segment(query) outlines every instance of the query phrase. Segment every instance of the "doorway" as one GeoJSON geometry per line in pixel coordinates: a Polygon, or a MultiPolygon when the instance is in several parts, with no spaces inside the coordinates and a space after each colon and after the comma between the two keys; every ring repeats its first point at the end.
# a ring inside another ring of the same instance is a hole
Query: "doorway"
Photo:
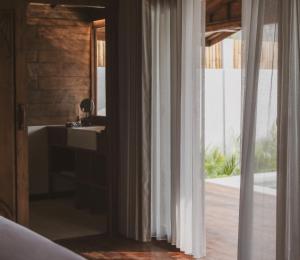
{"type": "MultiPolygon", "coordinates": [[[[58,240],[103,234],[107,232],[108,214],[108,189],[106,141],[106,119],[104,113],[100,118],[96,111],[97,99],[93,94],[99,88],[98,94],[103,102],[106,98],[105,93],[106,87],[104,79],[100,85],[95,83],[98,75],[95,71],[95,57],[101,56],[103,61],[107,60],[104,51],[100,56],[94,36],[94,21],[105,20],[106,11],[104,6],[95,7],[80,5],[60,5],[40,4],[35,2],[27,5],[26,20],[26,65],[28,69],[28,81],[29,101],[28,108],[29,174],[30,210],[29,227],[38,233],[52,240],[58,240]]],[[[101,41],[105,43],[105,22],[102,27],[101,41]]]]}
{"type": "MultiPolygon", "coordinates": [[[[222,241],[221,245],[211,251],[210,258],[221,252],[225,255],[222,259],[237,259],[239,217],[241,177],[240,163],[241,151],[241,125],[243,109],[243,99],[242,80],[243,74],[242,55],[242,40],[241,31],[232,35],[219,43],[206,48],[206,149],[205,168],[207,177],[206,182],[206,199],[207,236],[208,242],[217,240],[222,241]]],[[[254,232],[255,237],[263,239],[263,234],[268,234],[268,255],[272,254],[275,243],[276,190],[277,134],[276,126],[277,110],[277,86],[277,44],[274,37],[274,25],[264,25],[264,38],[260,63],[258,89],[257,112],[258,110],[255,138],[255,145],[253,165],[253,218],[259,230],[254,232]]]]}
{"type": "Polygon", "coordinates": [[[242,98],[241,91],[242,84],[241,79],[242,74],[241,69],[241,33],[238,32],[211,46],[206,47],[205,90],[205,101],[206,105],[205,118],[205,143],[206,147],[205,160],[206,184],[206,208],[207,230],[207,244],[215,245],[214,241],[221,241],[217,248],[213,248],[208,253],[207,258],[219,258],[221,254],[225,260],[237,259],[238,231],[239,216],[240,176],[240,152],[241,98],[242,98]]]}

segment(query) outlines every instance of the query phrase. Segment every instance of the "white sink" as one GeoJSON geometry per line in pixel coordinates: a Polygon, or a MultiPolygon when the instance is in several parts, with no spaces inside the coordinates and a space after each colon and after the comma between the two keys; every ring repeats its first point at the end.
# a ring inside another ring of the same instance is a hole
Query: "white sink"
{"type": "Polygon", "coordinates": [[[68,128],[67,143],[67,145],[71,147],[84,149],[96,151],[97,149],[97,133],[100,133],[105,130],[105,126],[94,126],[90,127],[84,127],[72,128],[68,128]]]}

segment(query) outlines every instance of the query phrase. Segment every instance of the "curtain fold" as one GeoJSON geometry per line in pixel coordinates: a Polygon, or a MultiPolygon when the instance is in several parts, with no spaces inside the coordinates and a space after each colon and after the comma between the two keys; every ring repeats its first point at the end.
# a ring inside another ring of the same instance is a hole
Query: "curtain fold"
{"type": "Polygon", "coordinates": [[[151,141],[151,76],[148,72],[151,65],[151,59],[149,51],[147,31],[149,24],[149,16],[146,15],[149,8],[147,1],[135,0],[123,0],[119,2],[119,89],[120,93],[119,97],[120,133],[120,152],[119,193],[119,232],[126,237],[142,241],[151,241],[150,227],[151,223],[150,202],[151,190],[150,163],[151,155],[150,153],[151,141]]]}
{"type": "Polygon", "coordinates": [[[278,26],[278,0],[246,0],[242,1],[243,47],[242,90],[242,125],[241,148],[241,180],[240,203],[238,260],[275,260],[276,248],[276,181],[277,176],[276,169],[276,128],[277,106],[277,62],[278,46],[277,42],[278,26]]]}
{"type": "Polygon", "coordinates": [[[300,163],[300,142],[299,138],[300,134],[300,63],[300,3],[296,0],[280,0],[280,15],[279,42],[280,46],[279,61],[279,90],[278,123],[279,127],[278,142],[278,169],[279,173],[278,186],[278,192],[277,237],[277,260],[289,260],[300,259],[300,249],[299,245],[300,237],[300,163]]]}
{"type": "Polygon", "coordinates": [[[242,118],[241,157],[241,183],[240,208],[238,258],[240,260],[248,260],[252,259],[253,243],[252,232],[253,226],[252,222],[253,218],[253,197],[254,193],[253,189],[254,181],[253,163],[254,159],[256,122],[257,106],[257,99],[259,68],[259,63],[261,54],[262,38],[262,32],[264,17],[264,1],[256,0],[249,1],[245,0],[242,5],[243,23],[243,54],[242,83],[242,103],[243,114],[242,118]]]}
{"type": "Polygon", "coordinates": [[[151,0],[152,48],[152,124],[151,131],[152,149],[151,173],[152,181],[151,204],[152,214],[151,223],[152,237],[167,240],[185,252],[198,258],[205,255],[204,197],[204,171],[203,167],[204,149],[204,74],[203,60],[205,31],[205,0],[151,0]]]}

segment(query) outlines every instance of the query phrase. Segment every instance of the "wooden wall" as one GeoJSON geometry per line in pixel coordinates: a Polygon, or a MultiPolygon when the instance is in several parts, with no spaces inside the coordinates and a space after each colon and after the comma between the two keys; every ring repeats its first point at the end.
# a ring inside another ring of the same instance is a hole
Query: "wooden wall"
{"type": "Polygon", "coordinates": [[[221,69],[223,68],[222,47],[222,43],[220,42],[212,46],[208,47],[205,48],[205,68],[208,69],[221,69]]]}
{"type": "MultiPolygon", "coordinates": [[[[262,46],[260,62],[260,69],[270,70],[274,69],[278,69],[278,43],[270,40],[268,41],[263,41],[262,46]]],[[[234,69],[241,69],[242,67],[242,41],[240,40],[234,40],[234,52],[233,50],[234,56],[234,69]]]]}
{"type": "Polygon", "coordinates": [[[78,9],[72,9],[58,6],[53,8],[47,5],[29,5],[27,11],[26,53],[27,67],[27,80],[29,95],[28,120],[29,125],[37,125],[64,124],[68,121],[74,121],[78,113],[78,105],[81,100],[90,96],[90,40],[91,34],[90,23],[84,20],[83,16],[78,9]]]}

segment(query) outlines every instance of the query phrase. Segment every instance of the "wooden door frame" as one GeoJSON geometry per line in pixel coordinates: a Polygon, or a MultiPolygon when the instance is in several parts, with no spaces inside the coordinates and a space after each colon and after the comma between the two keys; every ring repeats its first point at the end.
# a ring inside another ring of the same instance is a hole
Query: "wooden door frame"
{"type": "Polygon", "coordinates": [[[110,236],[117,236],[119,232],[118,222],[119,224],[119,200],[118,202],[119,195],[118,182],[119,170],[120,152],[119,148],[120,138],[119,129],[120,131],[119,118],[119,82],[118,78],[119,68],[119,56],[118,52],[119,48],[118,36],[119,24],[118,14],[119,10],[119,0],[109,0],[107,7],[106,28],[106,72],[106,98],[107,136],[109,145],[108,148],[108,165],[107,169],[109,173],[109,211],[108,232],[110,236]]]}
{"type": "Polygon", "coordinates": [[[26,16],[27,2],[25,0],[21,1],[16,1],[15,16],[15,87],[16,91],[15,95],[16,101],[16,153],[16,215],[16,221],[21,224],[27,226],[29,225],[29,188],[28,151],[28,131],[26,119],[26,108],[28,103],[27,94],[28,93],[26,81],[26,65],[25,48],[26,50],[25,42],[26,16]]]}
{"type": "Polygon", "coordinates": [[[0,215],[10,219],[16,219],[16,188],[14,184],[16,177],[16,170],[15,166],[16,162],[15,149],[16,138],[14,132],[11,136],[8,132],[14,131],[15,125],[14,118],[9,117],[15,114],[15,92],[14,57],[15,53],[14,42],[14,26],[15,14],[13,6],[11,4],[1,3],[1,31],[0,35],[2,44],[5,45],[7,53],[7,57],[3,57],[3,63],[7,62],[9,60],[5,67],[8,67],[4,74],[8,74],[7,80],[8,80],[6,88],[0,95],[4,95],[8,100],[9,106],[8,111],[6,111],[7,115],[3,118],[1,118],[3,122],[7,124],[8,129],[5,129],[0,133],[5,135],[7,140],[3,144],[1,155],[9,166],[7,169],[8,165],[4,166],[5,172],[1,172],[1,180],[7,180],[7,183],[1,184],[8,187],[1,196],[0,201],[0,215]],[[9,91],[8,88],[12,88],[9,91]]]}
{"type": "MultiPolygon", "coordinates": [[[[12,18],[11,38],[11,42],[9,42],[12,54],[12,79],[11,86],[13,90],[12,104],[13,108],[12,114],[5,120],[10,120],[9,124],[13,125],[14,132],[13,137],[13,156],[12,160],[13,166],[11,173],[13,176],[13,185],[9,191],[13,199],[13,203],[11,205],[7,205],[5,201],[0,200],[0,213],[5,217],[24,225],[28,226],[28,215],[29,211],[28,206],[28,184],[27,135],[27,130],[25,122],[22,123],[22,129],[18,127],[18,120],[21,119],[18,115],[18,104],[27,104],[27,93],[24,75],[26,71],[24,51],[23,41],[24,33],[25,2],[25,0],[6,0],[0,2],[0,9],[11,14],[12,18]]],[[[6,123],[4,119],[3,123],[6,123]]]]}
{"type": "MultiPolygon", "coordinates": [[[[106,7],[109,12],[106,19],[107,35],[107,90],[107,134],[109,146],[108,151],[108,170],[110,178],[109,183],[109,211],[108,232],[112,237],[118,233],[118,174],[119,170],[118,166],[119,156],[119,111],[118,100],[119,94],[118,76],[117,78],[119,68],[118,59],[118,0],[109,0],[106,7]]],[[[14,2],[15,18],[15,87],[16,91],[15,96],[15,100],[16,110],[19,115],[18,107],[21,105],[25,110],[28,103],[28,91],[26,81],[26,42],[25,38],[26,26],[26,15],[27,5],[31,2],[41,2],[48,3],[52,0],[6,0],[14,2]]],[[[21,224],[27,226],[29,225],[29,181],[28,158],[28,128],[26,124],[26,118],[24,119],[25,123],[24,127],[19,127],[18,115],[17,114],[15,119],[16,125],[16,174],[16,221],[21,224]]],[[[71,2],[75,4],[86,1],[84,0],[72,0],[71,2]]],[[[89,0],[90,4],[96,3],[100,4],[100,0],[89,0]]]]}

